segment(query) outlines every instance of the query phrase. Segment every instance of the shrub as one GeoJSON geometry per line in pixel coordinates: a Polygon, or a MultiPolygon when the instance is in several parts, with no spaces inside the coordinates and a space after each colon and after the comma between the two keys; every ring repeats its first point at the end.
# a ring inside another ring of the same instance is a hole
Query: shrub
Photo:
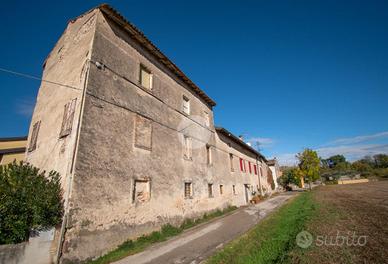
{"type": "Polygon", "coordinates": [[[63,206],[60,182],[60,177],[57,172],[51,171],[47,176],[45,171],[41,171],[37,168],[31,165],[22,162],[18,163],[15,162],[10,164],[0,166],[0,244],[19,243],[28,240],[31,230],[42,230],[56,225],[60,223],[63,215],[63,206]]]}

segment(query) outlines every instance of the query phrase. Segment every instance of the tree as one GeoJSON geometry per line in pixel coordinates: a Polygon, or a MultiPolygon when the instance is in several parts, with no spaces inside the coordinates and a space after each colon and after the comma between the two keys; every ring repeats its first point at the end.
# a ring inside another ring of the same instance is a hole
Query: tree
{"type": "Polygon", "coordinates": [[[378,168],[388,168],[388,155],[382,154],[378,154],[374,156],[373,157],[375,164],[375,166],[378,168]]]}
{"type": "Polygon", "coordinates": [[[279,183],[283,188],[288,189],[290,184],[294,184],[300,186],[301,188],[301,183],[302,175],[300,169],[297,167],[292,167],[285,170],[284,170],[282,175],[279,179],[279,183]]]}
{"type": "Polygon", "coordinates": [[[328,158],[328,159],[330,162],[334,167],[341,163],[345,163],[346,162],[346,158],[342,155],[335,155],[328,158]]]}
{"type": "Polygon", "coordinates": [[[316,151],[310,149],[306,149],[302,152],[296,155],[299,161],[299,165],[298,165],[302,175],[308,180],[310,188],[311,190],[311,183],[316,180],[320,179],[319,169],[320,171],[320,159],[316,151]]]}
{"type": "Polygon", "coordinates": [[[353,161],[352,165],[351,165],[354,170],[360,173],[365,173],[371,171],[373,169],[370,163],[369,162],[365,162],[365,160],[359,160],[354,162],[353,161]]]}
{"type": "Polygon", "coordinates": [[[63,204],[59,173],[52,171],[46,175],[46,171],[41,171],[37,168],[23,162],[19,163],[14,162],[10,164],[0,166],[0,244],[18,243],[24,241],[28,241],[31,230],[41,230],[60,224],[63,213],[63,204]]]}

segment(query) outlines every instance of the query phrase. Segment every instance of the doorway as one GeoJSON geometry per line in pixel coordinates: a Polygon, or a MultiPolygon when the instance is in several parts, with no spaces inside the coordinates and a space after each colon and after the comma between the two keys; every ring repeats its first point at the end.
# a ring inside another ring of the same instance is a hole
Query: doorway
{"type": "Polygon", "coordinates": [[[249,204],[250,197],[249,193],[250,191],[249,184],[244,184],[245,194],[246,205],[247,204],[249,204]]]}

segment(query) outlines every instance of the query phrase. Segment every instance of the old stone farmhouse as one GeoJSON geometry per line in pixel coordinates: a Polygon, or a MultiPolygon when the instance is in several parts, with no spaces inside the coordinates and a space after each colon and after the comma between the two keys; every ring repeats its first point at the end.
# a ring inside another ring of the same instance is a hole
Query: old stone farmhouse
{"type": "Polygon", "coordinates": [[[224,128],[216,127],[213,122],[213,108],[216,104],[134,26],[108,5],[101,5],[71,21],[44,63],[43,80],[40,87],[28,137],[27,161],[45,170],[55,170],[61,173],[66,212],[62,226],[57,227],[51,249],[52,260],[64,263],[78,262],[102,255],[127,240],[158,229],[165,223],[179,224],[185,218],[199,217],[204,213],[231,205],[241,206],[247,204],[254,192],[268,192],[272,190],[265,157],[224,128]]]}

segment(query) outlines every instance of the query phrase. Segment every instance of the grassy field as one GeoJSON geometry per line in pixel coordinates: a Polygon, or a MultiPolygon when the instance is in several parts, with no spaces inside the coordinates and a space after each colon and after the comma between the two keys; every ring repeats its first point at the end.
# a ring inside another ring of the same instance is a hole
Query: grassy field
{"type": "Polygon", "coordinates": [[[388,214],[388,181],[363,184],[324,186],[307,193],[303,193],[288,203],[275,213],[268,217],[249,232],[237,240],[233,241],[207,261],[208,264],[263,263],[388,263],[388,228],[387,224],[388,214]],[[299,247],[295,240],[300,231],[308,231],[311,235],[311,245],[306,248],[299,247]]]}

